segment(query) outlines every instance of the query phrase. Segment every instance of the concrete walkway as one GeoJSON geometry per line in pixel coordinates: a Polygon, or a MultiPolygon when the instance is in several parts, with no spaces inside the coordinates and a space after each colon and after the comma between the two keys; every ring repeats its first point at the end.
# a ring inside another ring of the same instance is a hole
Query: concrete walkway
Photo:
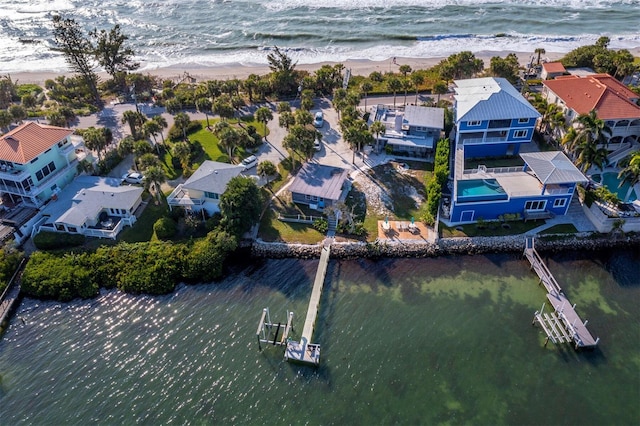
{"type": "Polygon", "coordinates": [[[561,224],[573,224],[576,228],[578,232],[596,232],[597,230],[584,213],[576,194],[573,198],[566,215],[562,216],[556,216],[553,218],[546,220],[545,224],[539,226],[527,232],[526,235],[535,235],[556,225],[561,224]]]}

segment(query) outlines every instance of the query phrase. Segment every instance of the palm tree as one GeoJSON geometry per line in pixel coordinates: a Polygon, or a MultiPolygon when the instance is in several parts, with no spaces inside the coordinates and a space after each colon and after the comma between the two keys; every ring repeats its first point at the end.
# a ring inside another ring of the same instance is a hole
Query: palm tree
{"type": "Polygon", "coordinates": [[[258,108],[255,113],[255,117],[257,121],[263,123],[263,133],[266,141],[267,129],[267,122],[271,120],[273,120],[273,114],[271,110],[267,107],[262,107],[258,108]]]}
{"type": "Polygon", "coordinates": [[[397,78],[395,77],[391,77],[387,79],[387,86],[388,90],[392,91],[394,96],[393,106],[396,107],[396,99],[397,91],[402,89],[403,86],[401,81],[397,78]]]}
{"type": "Polygon", "coordinates": [[[160,161],[158,157],[152,153],[148,153],[144,154],[138,158],[138,163],[139,169],[143,171],[148,169],[150,167],[154,166],[158,166],[160,165],[160,161]]]}
{"type": "Polygon", "coordinates": [[[343,136],[345,140],[350,146],[353,151],[352,163],[355,164],[355,157],[356,151],[359,152],[362,146],[370,141],[374,138],[369,131],[366,124],[363,120],[357,120],[352,123],[352,125],[346,129],[343,136]]]}
{"type": "Polygon", "coordinates": [[[159,147],[157,142],[156,135],[161,132],[160,126],[156,120],[148,120],[143,125],[143,132],[147,137],[151,136],[154,140],[154,144],[159,154],[159,147]]]}
{"type": "Polygon", "coordinates": [[[207,129],[211,128],[210,127],[208,116],[209,112],[213,111],[212,110],[212,103],[210,99],[206,97],[201,97],[196,100],[195,104],[198,111],[205,114],[205,116],[207,124],[207,129]]]}
{"type": "Polygon", "coordinates": [[[601,171],[603,168],[607,161],[608,150],[603,147],[598,148],[596,144],[591,141],[584,139],[575,149],[575,153],[576,157],[575,162],[577,167],[585,174],[592,166],[597,166],[601,171]]]}
{"type": "Polygon", "coordinates": [[[413,72],[410,76],[412,82],[414,86],[416,92],[415,97],[415,102],[414,102],[417,106],[418,102],[418,97],[419,89],[420,85],[424,83],[424,77],[422,73],[418,72],[413,72]]]}
{"type": "Polygon", "coordinates": [[[83,132],[83,138],[85,142],[86,147],[97,152],[98,156],[98,160],[101,160],[101,151],[105,148],[106,144],[106,140],[104,131],[101,128],[90,127],[83,132]]]}
{"type": "Polygon", "coordinates": [[[537,54],[537,65],[540,65],[541,57],[541,55],[546,53],[546,50],[543,48],[536,48],[534,51],[535,54],[537,54]]]}
{"type": "Polygon", "coordinates": [[[275,164],[270,161],[266,160],[259,163],[256,170],[258,175],[267,181],[267,186],[269,189],[269,185],[268,177],[276,175],[277,171],[275,164]]]}
{"type": "Polygon", "coordinates": [[[191,149],[190,145],[186,142],[181,142],[173,145],[172,149],[172,153],[173,157],[178,158],[180,162],[183,171],[183,175],[188,169],[189,165],[189,161],[191,153],[191,149]]]}
{"type": "Polygon", "coordinates": [[[438,80],[433,86],[433,90],[432,88],[433,93],[437,94],[438,95],[436,104],[440,102],[440,97],[442,94],[446,94],[448,90],[448,86],[446,82],[443,80],[438,80]]]}
{"type": "Polygon", "coordinates": [[[408,65],[400,65],[399,67],[399,71],[403,76],[405,79],[407,75],[412,72],[412,68],[408,65]]]}
{"type": "Polygon", "coordinates": [[[370,127],[370,131],[375,135],[376,139],[376,153],[379,153],[379,139],[380,135],[384,135],[385,131],[386,131],[386,127],[383,123],[379,121],[376,121],[372,123],[370,127]]]}
{"type": "Polygon", "coordinates": [[[404,89],[404,104],[406,107],[407,103],[407,94],[408,90],[413,88],[413,85],[410,79],[406,78],[403,78],[405,79],[401,80],[403,89],[404,89]]]}
{"type": "Polygon", "coordinates": [[[226,152],[228,156],[230,161],[233,161],[234,153],[239,144],[239,136],[235,129],[231,127],[225,127],[219,132],[218,136],[219,140],[219,144],[226,152]]]}
{"type": "Polygon", "coordinates": [[[159,204],[162,200],[161,186],[166,180],[166,175],[163,168],[159,166],[150,166],[145,172],[146,184],[150,186],[153,184],[159,204]]]}
{"type": "Polygon", "coordinates": [[[625,183],[631,184],[623,201],[628,201],[630,195],[633,189],[636,184],[640,183],[640,151],[636,151],[626,158],[622,163],[625,167],[618,173],[618,179],[620,179],[619,188],[625,183]]]}
{"type": "Polygon", "coordinates": [[[176,114],[174,118],[174,125],[180,129],[181,129],[183,136],[183,140],[187,141],[187,134],[186,136],[187,127],[188,129],[190,123],[190,119],[188,115],[183,112],[179,112],[181,113],[176,114]]]}
{"type": "Polygon", "coordinates": [[[130,128],[131,134],[134,139],[137,139],[137,125],[139,118],[137,112],[132,110],[124,111],[122,118],[122,124],[128,124],[130,128]]]}
{"type": "Polygon", "coordinates": [[[163,146],[165,143],[163,131],[164,129],[168,128],[168,124],[165,118],[161,115],[157,115],[152,118],[152,121],[156,122],[158,125],[160,129],[159,133],[160,133],[162,140],[163,146]]]}
{"type": "Polygon", "coordinates": [[[573,150],[584,141],[586,141],[595,145],[607,145],[612,130],[607,126],[605,122],[597,117],[597,112],[593,110],[586,114],[582,114],[577,117],[575,125],[570,130],[565,137],[565,141],[563,141],[569,150],[573,150]]]}
{"type": "Polygon", "coordinates": [[[369,80],[365,80],[361,83],[360,88],[360,90],[364,97],[364,109],[366,113],[367,107],[367,99],[368,93],[372,91],[373,89],[373,85],[369,80]]]}

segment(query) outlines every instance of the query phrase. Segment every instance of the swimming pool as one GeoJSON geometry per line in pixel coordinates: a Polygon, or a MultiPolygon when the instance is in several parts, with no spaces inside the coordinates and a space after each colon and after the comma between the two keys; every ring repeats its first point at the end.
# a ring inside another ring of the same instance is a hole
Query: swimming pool
{"type": "Polygon", "coordinates": [[[462,180],[458,181],[457,188],[458,201],[481,201],[505,199],[507,198],[507,194],[497,181],[496,179],[475,179],[473,180],[462,180]]]}
{"type": "MultiPolygon", "coordinates": [[[[617,195],[620,200],[625,201],[624,197],[625,198],[630,187],[630,183],[626,182],[620,187],[618,187],[620,181],[616,172],[606,172],[603,174],[597,174],[590,176],[594,181],[602,184],[613,193],[617,195]]],[[[631,202],[637,199],[637,195],[635,191],[636,190],[632,190],[628,200],[626,201],[631,202]]]]}

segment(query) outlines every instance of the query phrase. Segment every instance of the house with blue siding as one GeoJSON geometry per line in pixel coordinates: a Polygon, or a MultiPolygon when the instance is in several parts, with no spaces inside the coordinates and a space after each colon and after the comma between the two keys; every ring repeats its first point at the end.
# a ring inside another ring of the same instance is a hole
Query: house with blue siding
{"type": "Polygon", "coordinates": [[[464,147],[464,158],[475,158],[518,155],[522,144],[530,143],[534,133],[536,122],[540,115],[520,93],[504,78],[487,77],[474,79],[456,80],[455,97],[455,122],[456,142],[464,147]]]}
{"type": "Polygon", "coordinates": [[[14,204],[23,203],[29,206],[40,207],[57,194],[63,188],[73,180],[77,173],[77,166],[79,161],[86,156],[82,140],[72,139],[73,130],[31,122],[27,122],[0,137],[0,193],[4,201],[10,201],[14,204]]]}
{"type": "Polygon", "coordinates": [[[577,185],[589,181],[561,151],[520,153],[521,145],[531,143],[536,120],[541,115],[505,80],[498,77],[456,81],[457,86],[455,98],[456,136],[454,156],[453,184],[451,198],[444,208],[443,217],[451,223],[462,223],[483,220],[495,220],[507,215],[518,215],[525,219],[540,219],[566,214],[577,185]],[[465,169],[465,160],[483,158],[489,160],[494,157],[519,155],[523,162],[523,166],[492,168],[481,165],[474,168],[465,169]]]}

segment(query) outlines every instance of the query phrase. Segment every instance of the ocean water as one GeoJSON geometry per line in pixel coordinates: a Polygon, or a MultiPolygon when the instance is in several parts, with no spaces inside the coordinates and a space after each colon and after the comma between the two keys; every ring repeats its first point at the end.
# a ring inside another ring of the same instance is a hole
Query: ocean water
{"type": "Polygon", "coordinates": [[[542,254],[582,317],[588,319],[590,331],[601,338],[598,350],[579,353],[565,346],[543,345],[544,335],[530,324],[546,296],[524,259],[517,254],[409,259],[330,261],[314,342],[322,346],[321,366],[317,369],[285,363],[282,350],[272,346],[258,352],[255,333],[262,309],[269,306],[273,322],[284,321],[288,310],[294,312],[294,337],[299,337],[318,260],[265,260],[235,266],[232,274],[220,283],[181,287],[173,294],[161,297],[133,296],[110,291],[93,300],[62,304],[24,299],[0,343],[0,424],[306,424],[310,425],[455,424],[519,424],[631,425],[640,423],[640,278],[640,249],[592,253],[542,254]]]}
{"type": "Polygon", "coordinates": [[[53,45],[51,17],[56,14],[74,18],[87,30],[109,28],[117,22],[129,37],[138,58],[146,69],[175,65],[185,66],[203,66],[233,64],[265,64],[268,51],[276,45],[301,64],[358,59],[384,60],[393,57],[443,57],[463,50],[532,52],[540,46],[550,52],[567,52],[581,45],[591,44],[602,35],[610,36],[612,48],[639,48],[640,0],[559,0],[552,2],[541,0],[335,0],[328,2],[299,0],[0,0],[0,72],[33,71],[58,71],[66,69],[62,56],[50,49],[53,45]]]}

